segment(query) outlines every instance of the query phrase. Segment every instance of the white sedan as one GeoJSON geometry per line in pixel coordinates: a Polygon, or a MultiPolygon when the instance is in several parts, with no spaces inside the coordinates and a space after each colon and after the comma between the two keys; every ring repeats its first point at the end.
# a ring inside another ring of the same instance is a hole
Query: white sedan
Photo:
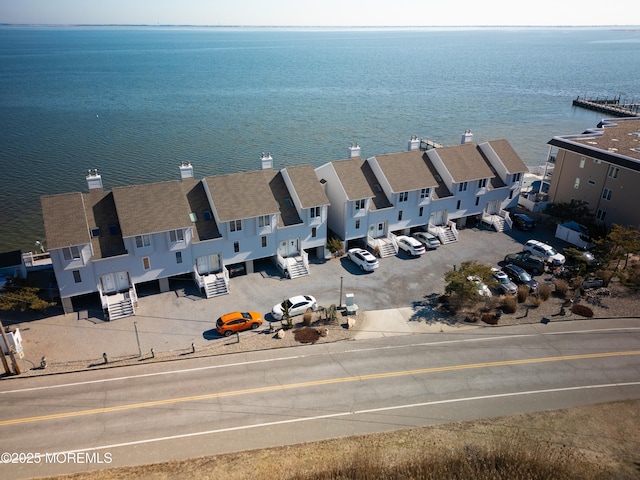
{"type": "Polygon", "coordinates": [[[373,271],[379,267],[379,263],[375,256],[368,251],[361,248],[353,248],[348,250],[347,257],[357,265],[361,270],[366,271],[373,271]]]}
{"type": "Polygon", "coordinates": [[[396,237],[399,248],[403,250],[408,254],[412,256],[418,256],[423,255],[426,251],[425,247],[420,241],[415,238],[402,235],[396,237]]]}
{"type": "Polygon", "coordinates": [[[274,306],[271,312],[272,317],[276,320],[282,320],[284,315],[285,305],[288,306],[289,314],[291,317],[303,314],[310,308],[314,312],[317,308],[317,301],[312,295],[298,295],[285,300],[281,303],[274,306]]]}

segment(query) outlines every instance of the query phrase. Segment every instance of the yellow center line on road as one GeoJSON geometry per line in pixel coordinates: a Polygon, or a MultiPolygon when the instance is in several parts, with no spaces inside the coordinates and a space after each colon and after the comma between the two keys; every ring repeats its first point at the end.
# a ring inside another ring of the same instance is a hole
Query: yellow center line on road
{"type": "Polygon", "coordinates": [[[519,365],[602,358],[640,355],[640,350],[634,351],[609,352],[525,359],[499,361],[437,367],[381,373],[312,381],[261,387],[232,391],[174,398],[77,411],[0,421],[0,427],[4,426],[51,420],[108,413],[189,402],[194,402],[236,396],[286,390],[308,387],[397,377],[408,376],[450,371],[519,365]]]}

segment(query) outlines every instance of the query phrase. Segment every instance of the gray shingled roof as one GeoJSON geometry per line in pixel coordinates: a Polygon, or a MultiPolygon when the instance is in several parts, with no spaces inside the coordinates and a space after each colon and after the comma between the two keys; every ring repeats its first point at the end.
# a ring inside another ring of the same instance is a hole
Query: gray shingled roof
{"type": "Polygon", "coordinates": [[[191,227],[191,222],[189,216],[191,210],[182,189],[180,180],[173,181],[113,188],[113,194],[123,237],[167,231],[183,228],[191,227]]]}
{"type": "Polygon", "coordinates": [[[506,168],[508,173],[511,174],[528,171],[528,169],[517,153],[512,147],[508,141],[503,139],[488,142],[491,147],[496,153],[506,168]]]}
{"type": "Polygon", "coordinates": [[[301,166],[288,167],[285,169],[290,177],[296,192],[301,202],[303,208],[308,208],[329,205],[330,202],[315,173],[314,168],[310,165],[299,165],[301,166]]]}
{"type": "Polygon", "coordinates": [[[425,161],[426,154],[419,150],[410,151],[376,156],[376,159],[385,176],[389,182],[394,193],[417,190],[424,188],[434,188],[439,184],[436,180],[425,161]]]}
{"type": "Polygon", "coordinates": [[[472,143],[465,144],[440,148],[434,150],[438,155],[453,178],[453,182],[457,183],[476,180],[484,178],[489,178],[494,175],[487,163],[479,151],[476,144],[472,143]]]}
{"type": "Polygon", "coordinates": [[[212,212],[212,208],[210,205],[202,182],[193,178],[184,178],[181,183],[183,193],[186,198],[191,212],[196,214],[196,220],[193,224],[193,234],[195,242],[221,237],[218,227],[212,212]],[[204,216],[205,211],[211,212],[211,218],[207,221],[204,216]]]}
{"type": "Polygon", "coordinates": [[[212,199],[220,221],[224,222],[235,220],[251,218],[266,215],[279,213],[278,205],[269,186],[269,181],[272,177],[273,172],[265,174],[265,171],[258,171],[237,173],[225,175],[206,177],[205,180],[211,193],[212,199]]]}
{"type": "Polygon", "coordinates": [[[49,249],[61,248],[76,245],[86,244],[90,242],[90,235],[85,216],[84,205],[82,193],[78,192],[64,194],[44,196],[41,197],[41,201],[47,245],[49,249]]]}
{"type": "Polygon", "coordinates": [[[331,162],[347,195],[348,199],[353,201],[368,198],[372,198],[371,210],[386,208],[391,207],[392,205],[381,188],[375,175],[368,162],[359,157],[354,157],[349,159],[331,162]]]}

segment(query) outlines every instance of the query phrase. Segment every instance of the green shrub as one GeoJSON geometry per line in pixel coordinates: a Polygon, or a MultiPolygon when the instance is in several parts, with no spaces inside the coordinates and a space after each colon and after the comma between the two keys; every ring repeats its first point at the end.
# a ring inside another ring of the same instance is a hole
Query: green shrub
{"type": "Polygon", "coordinates": [[[334,254],[342,252],[344,248],[344,244],[343,243],[340,239],[336,237],[331,237],[327,243],[327,247],[332,254],[334,254]]]}

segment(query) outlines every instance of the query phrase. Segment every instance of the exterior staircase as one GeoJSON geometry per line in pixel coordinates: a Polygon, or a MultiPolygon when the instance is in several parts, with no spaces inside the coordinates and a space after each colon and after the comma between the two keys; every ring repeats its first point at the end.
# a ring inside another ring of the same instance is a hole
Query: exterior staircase
{"type": "Polygon", "coordinates": [[[109,295],[106,298],[108,303],[107,308],[108,320],[111,321],[135,315],[135,310],[132,297],[128,292],[118,293],[119,294],[109,295]]]}
{"type": "Polygon", "coordinates": [[[380,259],[381,258],[397,255],[397,252],[393,243],[385,241],[379,241],[378,246],[380,255],[380,259]]]}
{"type": "Polygon", "coordinates": [[[302,257],[288,257],[287,260],[287,268],[288,274],[290,279],[298,278],[300,277],[309,275],[309,270],[308,265],[304,262],[302,257]]]}
{"type": "Polygon", "coordinates": [[[221,273],[205,275],[204,278],[204,284],[203,289],[205,294],[207,298],[211,298],[217,296],[224,295],[229,293],[228,282],[225,275],[221,271],[221,273]]]}
{"type": "Polygon", "coordinates": [[[506,211],[501,211],[501,214],[489,214],[483,213],[482,218],[482,223],[489,228],[493,228],[497,232],[502,232],[511,229],[511,220],[506,211]]]}
{"type": "Polygon", "coordinates": [[[449,221],[447,225],[440,225],[438,226],[430,224],[428,227],[428,232],[437,237],[443,245],[456,242],[458,241],[458,235],[456,227],[454,222],[449,221]]]}

